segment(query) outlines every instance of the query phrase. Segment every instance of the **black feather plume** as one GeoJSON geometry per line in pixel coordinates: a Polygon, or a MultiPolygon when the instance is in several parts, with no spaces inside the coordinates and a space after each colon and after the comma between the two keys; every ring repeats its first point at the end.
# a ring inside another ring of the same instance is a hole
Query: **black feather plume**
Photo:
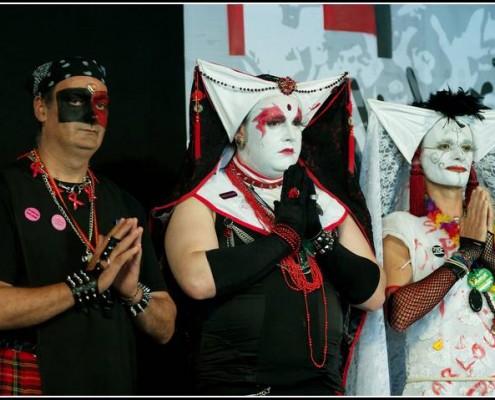
{"type": "Polygon", "coordinates": [[[472,93],[468,93],[461,88],[458,89],[457,93],[453,93],[450,88],[447,90],[442,90],[430,95],[428,101],[414,104],[415,106],[430,109],[441,113],[447,117],[454,120],[459,116],[473,116],[481,120],[485,119],[480,111],[487,108],[482,103],[483,96],[472,93]]]}

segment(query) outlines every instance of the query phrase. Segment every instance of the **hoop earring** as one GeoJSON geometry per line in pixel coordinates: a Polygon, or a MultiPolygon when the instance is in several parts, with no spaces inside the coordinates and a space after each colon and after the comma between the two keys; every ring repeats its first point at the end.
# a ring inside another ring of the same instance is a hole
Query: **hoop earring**
{"type": "Polygon", "coordinates": [[[245,147],[246,143],[245,139],[241,136],[240,135],[236,135],[234,139],[238,150],[243,150],[245,147]]]}

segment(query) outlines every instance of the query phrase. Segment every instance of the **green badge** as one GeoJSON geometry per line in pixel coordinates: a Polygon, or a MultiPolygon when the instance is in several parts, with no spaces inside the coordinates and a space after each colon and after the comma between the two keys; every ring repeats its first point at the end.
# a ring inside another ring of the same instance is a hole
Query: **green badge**
{"type": "Polygon", "coordinates": [[[474,289],[482,293],[488,291],[494,283],[494,278],[492,273],[488,269],[484,268],[478,268],[470,271],[467,277],[467,281],[469,286],[474,289]]]}

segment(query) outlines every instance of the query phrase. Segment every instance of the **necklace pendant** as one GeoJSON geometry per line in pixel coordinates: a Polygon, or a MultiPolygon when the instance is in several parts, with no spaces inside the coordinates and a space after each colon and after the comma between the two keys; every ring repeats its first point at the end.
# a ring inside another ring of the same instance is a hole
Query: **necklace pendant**
{"type": "Polygon", "coordinates": [[[84,203],[83,202],[78,200],[77,195],[77,193],[73,192],[72,192],[68,195],[68,199],[73,203],[73,207],[76,211],[78,207],[84,205],[84,203]]]}
{"type": "Polygon", "coordinates": [[[469,295],[469,305],[473,312],[478,312],[481,310],[483,303],[482,295],[481,294],[476,288],[472,288],[472,289],[469,295]]]}

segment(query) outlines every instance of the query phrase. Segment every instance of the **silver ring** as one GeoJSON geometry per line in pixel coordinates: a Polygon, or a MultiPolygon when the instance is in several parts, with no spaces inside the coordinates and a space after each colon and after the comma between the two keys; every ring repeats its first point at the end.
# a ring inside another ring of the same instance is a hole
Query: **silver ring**
{"type": "Polygon", "coordinates": [[[312,194],[309,196],[311,200],[315,200],[316,201],[318,197],[316,194],[312,194]]]}

